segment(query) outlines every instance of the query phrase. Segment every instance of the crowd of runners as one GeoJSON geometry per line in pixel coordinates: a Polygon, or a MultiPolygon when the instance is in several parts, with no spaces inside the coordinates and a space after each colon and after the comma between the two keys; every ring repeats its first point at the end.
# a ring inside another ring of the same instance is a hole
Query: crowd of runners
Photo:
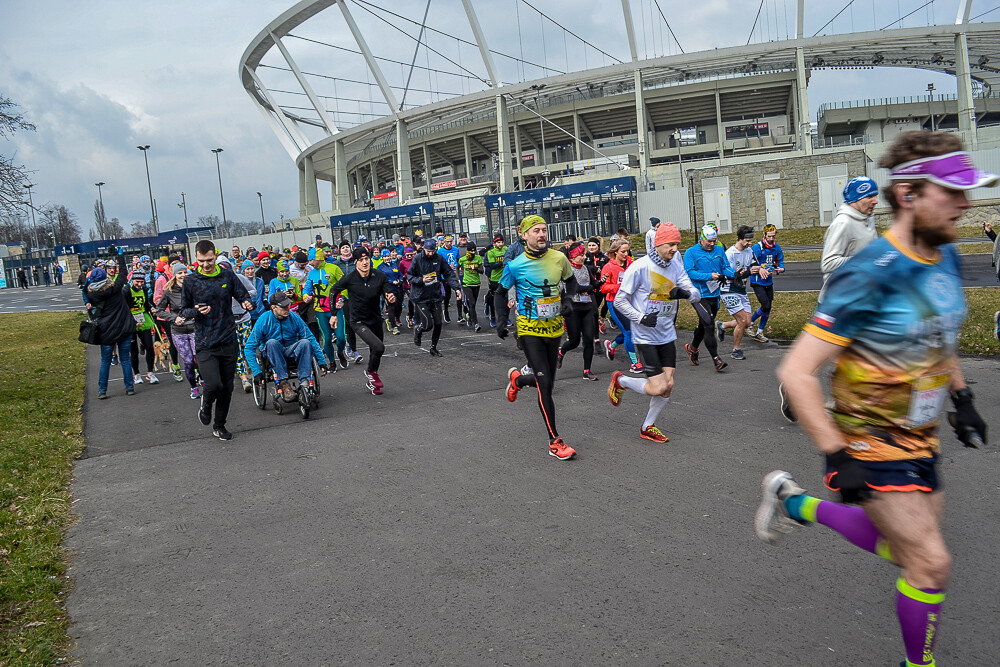
{"type": "MultiPolygon", "coordinates": [[[[493,237],[484,249],[464,235],[398,236],[373,242],[363,236],[333,246],[318,239],[310,248],[217,250],[209,240],[197,243],[194,259],[115,256],[94,266],[81,284],[84,300],[101,327],[100,399],[107,397],[109,366],[121,363],[128,395],[138,383],[159,383],[154,367],[158,356],[167,357],[167,374],[200,399],[198,418],[221,439],[232,438],[225,423],[236,382],[250,392],[256,383],[274,382],[278,394],[288,394],[292,367],[300,385],[316,373],[343,372],[363,363],[363,387],[378,396],[386,389],[379,372],[387,335],[409,335],[414,344],[435,357],[444,324],[492,331],[501,339],[512,338],[527,364],[507,370],[506,398],[513,403],[524,389],[534,388],[551,456],[567,461],[577,452],[558,434],[553,380],[567,363],[583,381],[597,381],[592,365],[595,352],[621,364],[608,380],[607,397],[615,407],[634,393],[649,401],[638,437],[661,444],[669,440],[655,422],[669,403],[675,380],[678,311],[692,307],[699,323],[683,351],[690,365],[700,366],[702,345],[715,372],[728,369],[719,346],[731,337],[730,360],[745,360],[744,340],[764,341],[774,305],[773,279],[786,270],[775,227],[739,226],[733,246],[722,248],[714,225],[702,226],[696,243],[685,249],[677,226],[654,218],[638,259],[627,237],[568,239],[554,247],[544,217],[530,214],[520,221],[516,238],[493,237]],[[566,357],[579,347],[583,365],[566,357]]],[[[900,566],[896,603],[908,665],[930,665],[951,564],[939,527],[944,502],[937,473],[940,414],[949,396],[954,405],[954,429],[965,446],[982,446],[987,432],[960,370],[956,342],[967,313],[954,241],[956,223],[969,205],[965,190],[995,183],[998,177],[976,170],[954,134],[913,132],[901,134],[881,163],[892,174],[884,196],[894,212],[892,227],[879,239],[869,218],[880,194],[874,181],[861,176],[850,181],[823,252],[824,287],[819,307],[782,361],[779,371],[783,416],[799,423],[826,459],[825,485],[841,494],[842,504],[812,498],[786,473],[777,469],[766,477],[755,530],[767,543],[806,523],[822,523],[858,546],[900,566]],[[835,363],[832,404],[827,404],[817,375],[827,362],[835,363]]]]}

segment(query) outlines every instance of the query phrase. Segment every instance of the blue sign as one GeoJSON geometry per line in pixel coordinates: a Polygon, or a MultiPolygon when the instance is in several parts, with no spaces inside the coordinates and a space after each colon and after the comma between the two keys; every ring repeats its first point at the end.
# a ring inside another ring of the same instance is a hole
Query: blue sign
{"type": "Polygon", "coordinates": [[[166,231],[150,237],[128,238],[108,240],[100,240],[60,247],[61,254],[102,254],[107,253],[109,248],[113,246],[124,248],[128,252],[141,251],[151,247],[159,247],[178,244],[186,244],[188,240],[188,234],[203,234],[207,232],[214,232],[214,228],[210,226],[166,231]]]}
{"type": "Polygon", "coordinates": [[[361,223],[386,222],[404,219],[428,217],[432,214],[433,208],[430,203],[418,204],[384,208],[330,217],[331,228],[342,227],[361,223]]]}
{"type": "Polygon", "coordinates": [[[534,204],[576,198],[632,192],[636,190],[635,178],[630,176],[544,188],[540,188],[486,196],[486,209],[499,209],[504,207],[528,204],[534,204]]]}

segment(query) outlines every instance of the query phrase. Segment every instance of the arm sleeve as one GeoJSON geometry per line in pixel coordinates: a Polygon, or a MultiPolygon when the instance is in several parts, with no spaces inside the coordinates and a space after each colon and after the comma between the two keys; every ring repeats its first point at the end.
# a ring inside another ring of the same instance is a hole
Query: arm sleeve
{"type": "Polygon", "coordinates": [[[194,307],[194,299],[191,290],[192,279],[190,277],[183,283],[181,295],[181,309],[178,315],[187,320],[194,320],[198,318],[200,314],[194,307]]]}
{"type": "Polygon", "coordinates": [[[991,229],[986,232],[986,234],[990,241],[995,241],[997,237],[997,233],[992,229],[991,229]]]}
{"type": "Polygon", "coordinates": [[[305,283],[303,287],[302,291],[304,295],[309,295],[313,294],[314,286],[313,282],[312,277],[313,272],[311,270],[307,275],[305,283]]]}
{"type": "Polygon", "coordinates": [[[171,315],[168,311],[169,301],[168,295],[161,290],[161,295],[157,302],[155,313],[156,318],[164,321],[168,321],[171,319],[171,315]]]}
{"type": "Polygon", "coordinates": [[[631,304],[630,299],[637,288],[639,279],[639,272],[632,270],[626,270],[622,282],[614,299],[614,306],[615,310],[634,322],[637,322],[644,316],[631,304]]]}
{"type": "Polygon", "coordinates": [[[723,251],[722,256],[722,262],[721,273],[725,276],[731,279],[735,278],[735,272],[728,256],[723,251]]]}
{"type": "Polygon", "coordinates": [[[827,231],[821,258],[821,272],[825,274],[831,273],[845,263],[849,258],[846,253],[849,239],[846,233],[847,226],[836,220],[827,231]]]}
{"type": "Polygon", "coordinates": [[[784,253],[780,246],[776,244],[775,263],[776,267],[784,268],[783,262],[784,258],[784,253]]]}
{"type": "Polygon", "coordinates": [[[827,284],[822,303],[817,308],[812,317],[804,327],[804,331],[822,340],[841,346],[847,346],[859,331],[865,328],[878,312],[882,298],[879,283],[869,269],[869,264],[853,262],[832,274],[827,284]]]}
{"type": "Polygon", "coordinates": [[[166,280],[165,276],[162,276],[156,280],[154,288],[153,303],[159,304],[162,297],[166,280]]]}
{"type": "Polygon", "coordinates": [[[694,249],[692,248],[685,252],[683,258],[685,269],[689,276],[692,280],[707,281],[712,280],[711,272],[706,272],[695,269],[695,253],[691,251],[694,249]]]}
{"type": "Polygon", "coordinates": [[[442,261],[440,264],[440,271],[443,281],[450,287],[461,292],[462,287],[457,277],[456,273],[446,261],[442,261]]]}
{"type": "Polygon", "coordinates": [[[118,264],[119,270],[114,284],[120,289],[127,281],[127,263],[123,254],[118,256],[118,264]]]}

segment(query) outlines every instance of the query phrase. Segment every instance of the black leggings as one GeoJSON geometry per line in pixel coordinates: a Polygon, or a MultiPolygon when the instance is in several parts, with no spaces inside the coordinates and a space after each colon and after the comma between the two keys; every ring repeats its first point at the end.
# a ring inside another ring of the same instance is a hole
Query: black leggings
{"type": "Polygon", "coordinates": [[[760,304],[760,310],[765,314],[769,314],[772,308],[773,298],[773,285],[764,286],[766,285],[751,284],[753,291],[760,304]]]}
{"type": "MultiPolygon", "coordinates": [[[[357,343],[355,330],[350,325],[345,327],[345,332],[347,344],[349,347],[357,353],[357,343]]],[[[344,306],[339,316],[345,317],[347,323],[351,323],[350,314],[350,299],[345,299],[344,306]]]]}
{"type": "Polygon", "coordinates": [[[695,330],[691,346],[696,351],[704,338],[705,345],[713,359],[718,356],[718,349],[714,329],[714,320],[719,308],[720,302],[720,297],[701,298],[700,303],[710,316],[710,321],[706,328],[706,323],[699,317],[699,323],[695,330]]]}
{"type": "Polygon", "coordinates": [[[430,302],[419,302],[415,304],[418,315],[416,326],[423,332],[432,331],[432,346],[436,346],[439,340],[442,328],[442,303],[438,301],[430,302]]]}
{"type": "Polygon", "coordinates": [[[465,300],[465,304],[468,315],[473,324],[478,326],[478,316],[476,310],[476,306],[480,289],[480,286],[463,286],[463,295],[465,300]]]}
{"type": "Polygon", "coordinates": [[[490,318],[495,320],[496,316],[494,303],[494,299],[500,283],[496,281],[488,281],[488,290],[485,298],[484,307],[485,311],[490,317],[490,318]]]}
{"type": "Polygon", "coordinates": [[[550,439],[559,437],[556,429],[555,416],[555,408],[552,396],[560,341],[561,337],[543,337],[531,335],[521,335],[519,340],[533,374],[521,374],[517,380],[517,387],[522,388],[528,386],[533,386],[537,388],[539,405],[550,439]]]}
{"type": "Polygon", "coordinates": [[[152,329],[142,331],[136,330],[133,335],[132,345],[130,350],[130,354],[133,371],[135,374],[139,374],[138,357],[138,342],[142,344],[144,348],[144,353],[146,362],[147,372],[152,373],[154,369],[155,351],[153,346],[152,329]]]}
{"type": "Polygon", "coordinates": [[[400,293],[395,293],[395,299],[393,303],[387,303],[387,310],[390,322],[395,325],[399,323],[403,305],[403,295],[400,293]]]}
{"type": "Polygon", "coordinates": [[[214,427],[225,426],[230,406],[239,355],[239,346],[236,340],[230,343],[203,350],[197,350],[195,355],[200,375],[205,384],[205,389],[203,395],[203,404],[211,410],[214,402],[214,427]]]}
{"type": "Polygon", "coordinates": [[[568,338],[562,345],[560,349],[563,354],[575,349],[581,342],[582,336],[584,363],[584,371],[590,371],[594,353],[594,341],[596,329],[595,311],[592,304],[574,304],[571,314],[565,318],[568,338]]]}
{"type": "Polygon", "coordinates": [[[368,372],[377,372],[379,368],[381,359],[385,351],[385,346],[383,340],[383,330],[380,322],[374,323],[350,322],[350,328],[369,346],[369,355],[367,368],[368,372]]]}

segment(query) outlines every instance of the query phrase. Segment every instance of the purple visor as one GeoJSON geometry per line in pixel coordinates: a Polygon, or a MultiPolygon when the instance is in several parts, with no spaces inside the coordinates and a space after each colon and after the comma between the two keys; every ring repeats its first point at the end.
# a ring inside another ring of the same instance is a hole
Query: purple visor
{"type": "Polygon", "coordinates": [[[930,181],[945,188],[959,190],[967,190],[979,187],[996,185],[1000,177],[994,174],[976,169],[968,152],[960,151],[937,156],[923,158],[903,163],[893,168],[890,175],[890,180],[910,180],[921,179],[930,181]]]}

